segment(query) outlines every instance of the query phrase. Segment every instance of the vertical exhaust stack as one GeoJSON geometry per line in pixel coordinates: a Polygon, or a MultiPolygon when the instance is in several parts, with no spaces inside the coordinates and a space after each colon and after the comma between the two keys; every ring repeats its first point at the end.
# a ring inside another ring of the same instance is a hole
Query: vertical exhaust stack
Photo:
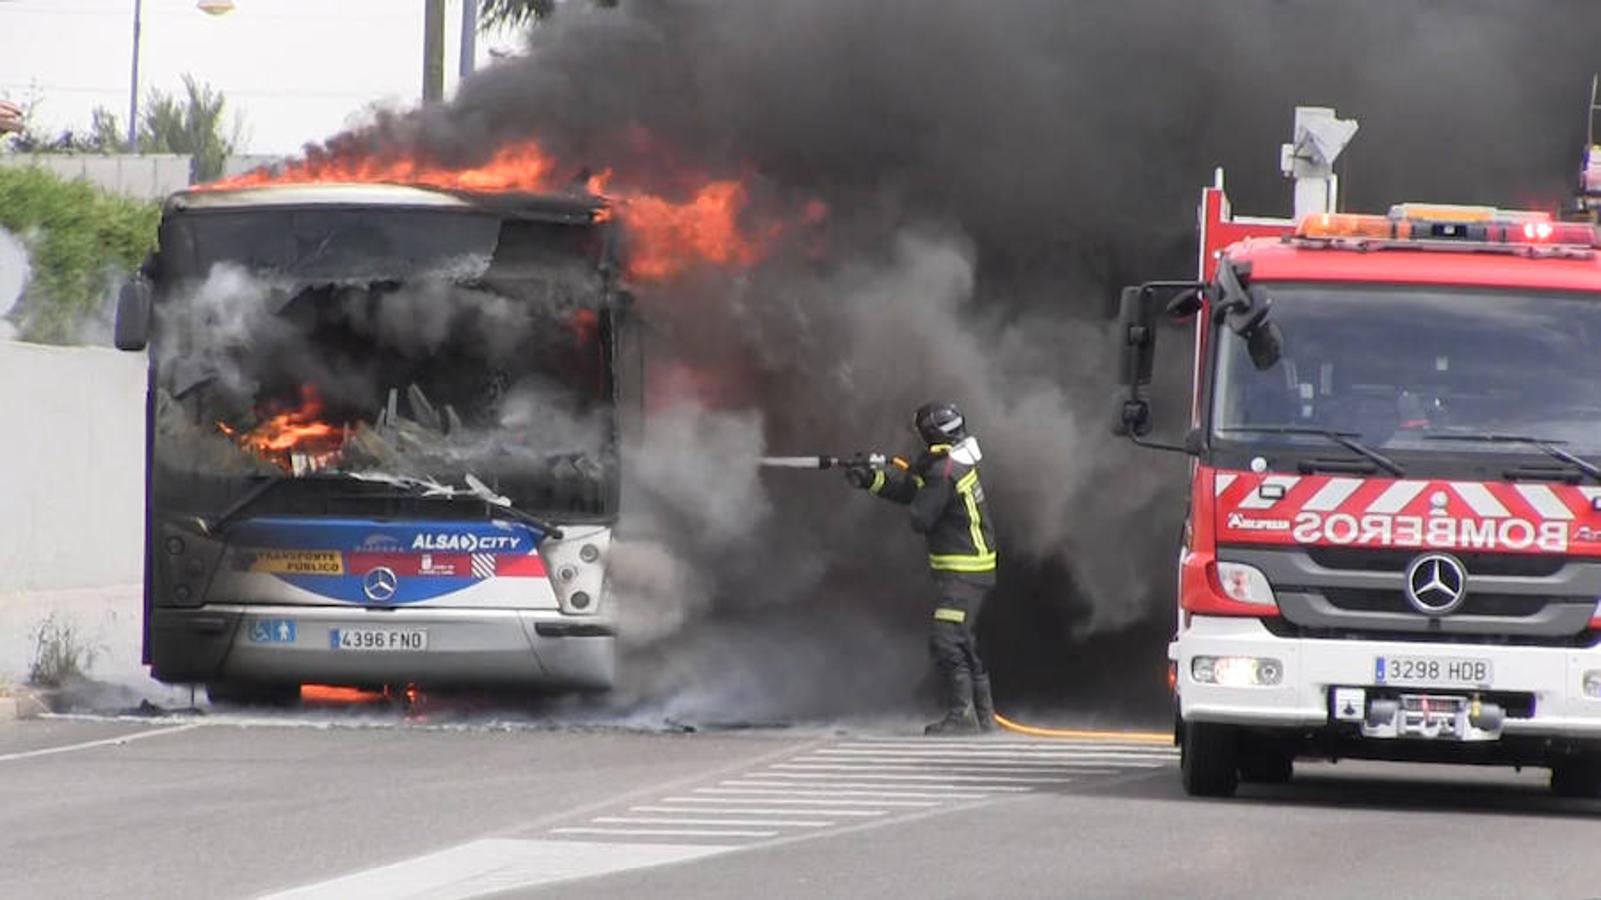
{"type": "Polygon", "coordinates": [[[1334,163],[1360,127],[1356,119],[1338,119],[1333,108],[1321,107],[1296,107],[1293,142],[1281,146],[1281,173],[1295,181],[1293,217],[1296,222],[1308,215],[1336,211],[1338,198],[1338,177],[1334,172],[1334,163]]]}

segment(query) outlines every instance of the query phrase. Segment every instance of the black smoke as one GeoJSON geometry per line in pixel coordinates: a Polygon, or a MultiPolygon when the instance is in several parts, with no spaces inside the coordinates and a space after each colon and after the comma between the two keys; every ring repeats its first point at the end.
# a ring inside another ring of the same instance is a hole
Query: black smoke
{"type": "MultiPolygon", "coordinates": [[[[698,415],[716,444],[787,453],[905,448],[907,411],[935,396],[963,403],[987,450],[986,474],[1007,561],[981,635],[1005,706],[1055,705],[1114,718],[1160,720],[1184,462],[1123,447],[1106,435],[1112,390],[1107,315],[1119,284],[1193,272],[1195,199],[1222,165],[1238,212],[1287,215],[1289,193],[1276,168],[1296,104],[1333,106],[1363,126],[1341,165],[1348,207],[1377,210],[1406,199],[1556,207],[1565,197],[1581,152],[1590,75],[1601,66],[1601,6],[1586,0],[1234,0],[1199,4],[1190,0],[812,0],[806,3],[664,0],[599,11],[574,2],[531,31],[525,55],[476,75],[451,103],[377,120],[313,152],[423,153],[454,164],[481,162],[502,144],[534,136],[573,167],[615,168],[619,181],[672,193],[704,175],[744,178],[757,211],[781,212],[816,197],[830,208],[821,242],[797,241],[751,273],[709,273],[645,292],[660,385],[693,386],[661,401],[674,409],[677,450],[652,455],[649,478],[674,482],[673,467],[714,462],[708,476],[683,479],[724,495],[649,504],[674,490],[641,483],[653,541],[694,575],[644,580],[702,594],[689,628],[648,648],[672,690],[708,687],[728,715],[825,716],[893,707],[916,687],[927,599],[915,541],[898,516],[821,475],[756,476],[749,462],[695,452],[698,415]],[[727,507],[737,526],[709,546],[696,542],[709,509],[727,507]],[[741,427],[753,428],[760,441],[729,439],[741,427]]],[[[1188,361],[1181,334],[1167,335],[1164,405],[1176,429],[1188,361]]]]}

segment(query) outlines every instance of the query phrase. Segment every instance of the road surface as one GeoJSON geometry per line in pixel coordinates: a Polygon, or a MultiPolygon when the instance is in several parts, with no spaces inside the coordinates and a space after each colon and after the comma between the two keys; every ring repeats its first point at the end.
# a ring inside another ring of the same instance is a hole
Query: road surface
{"type": "Polygon", "coordinates": [[[1247,788],[1233,801],[1192,801],[1179,790],[1174,750],[1153,736],[1132,734],[1055,741],[1012,736],[930,741],[903,729],[670,733],[496,722],[435,724],[382,715],[284,715],[267,716],[51,718],[0,726],[0,897],[457,897],[495,893],[596,897],[1348,896],[1596,896],[1599,887],[1590,859],[1601,804],[1553,799],[1545,791],[1545,772],[1367,764],[1298,764],[1295,784],[1247,788]]]}

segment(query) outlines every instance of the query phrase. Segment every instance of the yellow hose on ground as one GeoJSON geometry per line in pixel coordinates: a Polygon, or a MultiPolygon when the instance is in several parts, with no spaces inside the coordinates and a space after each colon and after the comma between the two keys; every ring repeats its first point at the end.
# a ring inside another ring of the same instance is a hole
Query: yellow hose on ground
{"type": "Polygon", "coordinates": [[[1170,744],[1173,740],[1172,733],[1154,732],[1090,730],[1047,728],[1027,725],[1013,721],[997,713],[994,717],[997,724],[1005,730],[1029,736],[1056,739],[1117,741],[1162,744],[1170,744]]]}

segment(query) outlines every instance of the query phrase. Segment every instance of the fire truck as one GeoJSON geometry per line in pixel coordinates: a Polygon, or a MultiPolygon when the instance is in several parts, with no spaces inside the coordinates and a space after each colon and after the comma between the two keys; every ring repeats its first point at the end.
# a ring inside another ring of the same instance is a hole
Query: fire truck
{"type": "Polygon", "coordinates": [[[1296,183],[1293,220],[1232,216],[1220,173],[1201,196],[1199,277],[1124,288],[1118,330],[1126,395],[1120,401],[1119,430],[1143,446],[1186,453],[1194,459],[1179,559],[1176,635],[1169,649],[1183,787],[1192,796],[1232,796],[1240,782],[1279,783],[1292,779],[1296,758],[1345,758],[1549,767],[1551,790],[1562,796],[1601,797],[1601,236],[1595,225],[1531,211],[1402,202],[1380,215],[1338,212],[1335,160],[1358,126],[1326,109],[1302,108],[1281,164],[1296,183]],[[1162,319],[1194,324],[1190,427],[1181,444],[1152,440],[1148,392],[1162,319]]]}

